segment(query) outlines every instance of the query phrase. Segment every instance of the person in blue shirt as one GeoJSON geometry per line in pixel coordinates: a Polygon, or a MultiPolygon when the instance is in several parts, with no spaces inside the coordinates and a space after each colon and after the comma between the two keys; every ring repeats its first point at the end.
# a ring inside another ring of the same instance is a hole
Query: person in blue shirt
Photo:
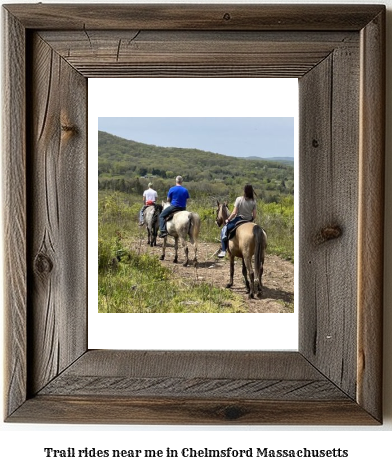
{"type": "Polygon", "coordinates": [[[163,210],[159,217],[159,231],[160,229],[159,237],[163,238],[168,235],[165,224],[165,220],[168,216],[174,212],[186,210],[187,201],[190,197],[188,190],[182,185],[183,179],[181,176],[176,176],[176,185],[170,188],[167,197],[167,201],[171,204],[163,210]]]}

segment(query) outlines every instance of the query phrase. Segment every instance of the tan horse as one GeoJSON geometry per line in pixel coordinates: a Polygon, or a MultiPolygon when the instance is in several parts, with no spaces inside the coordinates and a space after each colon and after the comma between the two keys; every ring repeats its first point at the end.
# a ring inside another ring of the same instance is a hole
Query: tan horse
{"type": "MultiPolygon", "coordinates": [[[[193,245],[194,253],[194,258],[193,262],[196,267],[197,263],[197,240],[200,229],[201,222],[198,214],[193,212],[183,211],[178,211],[166,223],[166,227],[168,234],[174,238],[175,257],[173,261],[174,263],[178,263],[178,242],[180,239],[185,255],[185,261],[184,266],[187,266],[189,262],[188,253],[188,248],[186,240],[189,236],[189,242],[193,245]]],[[[165,256],[166,245],[167,237],[164,237],[163,242],[161,260],[164,260],[165,256]]],[[[163,209],[171,204],[162,202],[163,209]]]]}
{"type": "MultiPolygon", "coordinates": [[[[234,257],[242,258],[242,271],[247,289],[247,293],[249,293],[249,298],[254,298],[255,290],[259,299],[262,295],[262,280],[265,251],[267,244],[267,236],[264,230],[258,225],[250,221],[239,226],[236,231],[234,238],[230,239],[228,248],[230,257],[230,280],[226,287],[229,288],[233,285],[234,267],[234,257]],[[254,275],[252,264],[252,258],[254,254],[255,264],[255,273],[254,275]],[[256,289],[255,286],[255,274],[256,276],[256,289]],[[247,276],[249,274],[249,281],[247,276]]],[[[230,213],[226,203],[221,203],[217,202],[218,207],[217,212],[216,222],[218,226],[223,226],[230,213]]]]}

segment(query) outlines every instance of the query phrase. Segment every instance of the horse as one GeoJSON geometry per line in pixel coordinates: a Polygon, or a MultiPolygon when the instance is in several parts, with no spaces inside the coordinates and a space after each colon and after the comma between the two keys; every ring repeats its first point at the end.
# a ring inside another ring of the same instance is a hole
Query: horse
{"type": "Polygon", "coordinates": [[[149,206],[145,209],[144,214],[144,218],[146,225],[147,230],[148,238],[147,244],[151,246],[151,247],[156,246],[156,242],[159,226],[159,222],[158,218],[160,213],[161,213],[163,208],[160,204],[156,204],[149,206]]]}
{"type": "MultiPolygon", "coordinates": [[[[267,236],[264,230],[257,224],[251,222],[247,222],[240,225],[236,230],[235,236],[229,240],[229,244],[228,248],[230,257],[230,280],[226,287],[229,288],[233,286],[234,266],[234,257],[242,258],[242,273],[244,277],[249,298],[255,298],[255,290],[259,299],[262,295],[262,280],[265,252],[267,245],[267,236]],[[256,288],[255,285],[255,277],[252,266],[252,260],[253,254],[255,259],[256,288]]],[[[216,224],[220,227],[224,224],[230,213],[226,202],[222,203],[217,202],[216,224]]]]}
{"type": "MultiPolygon", "coordinates": [[[[187,266],[189,262],[188,253],[188,248],[186,240],[187,236],[189,236],[189,242],[193,245],[194,253],[194,266],[197,266],[197,240],[200,229],[201,222],[198,214],[194,212],[182,211],[177,211],[166,223],[166,227],[168,234],[174,238],[175,257],[173,261],[174,263],[178,263],[178,240],[180,239],[183,249],[184,247],[185,262],[182,266],[187,266]]],[[[160,260],[164,260],[165,254],[167,237],[163,238],[162,253],[160,260]]],[[[164,209],[171,204],[167,202],[166,203],[162,202],[163,209],[164,209]]]]}

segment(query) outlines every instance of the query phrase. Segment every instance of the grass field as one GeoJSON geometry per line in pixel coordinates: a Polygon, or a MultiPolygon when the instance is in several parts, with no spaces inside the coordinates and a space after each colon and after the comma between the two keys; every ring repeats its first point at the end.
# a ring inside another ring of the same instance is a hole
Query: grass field
{"type": "MultiPolygon", "coordinates": [[[[216,288],[206,282],[188,281],[179,281],[171,271],[160,264],[158,257],[146,254],[138,241],[138,215],[141,205],[139,196],[117,192],[104,191],[99,193],[99,239],[98,252],[99,286],[98,292],[99,304],[99,312],[112,313],[149,313],[204,312],[208,313],[223,312],[246,312],[241,298],[228,290],[216,288]]],[[[289,260],[294,260],[294,205],[292,197],[284,197],[280,203],[258,203],[258,215],[257,222],[266,230],[268,237],[268,252],[289,260]]],[[[199,240],[207,242],[216,242],[220,231],[215,223],[215,202],[206,197],[190,202],[187,209],[199,213],[202,222],[199,240]]]]}

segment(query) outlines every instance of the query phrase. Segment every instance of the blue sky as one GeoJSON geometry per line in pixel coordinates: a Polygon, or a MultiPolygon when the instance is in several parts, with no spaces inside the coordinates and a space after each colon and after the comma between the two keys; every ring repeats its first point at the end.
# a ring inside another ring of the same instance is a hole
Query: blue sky
{"type": "Polygon", "coordinates": [[[237,157],[257,156],[262,158],[283,157],[294,157],[294,117],[288,117],[225,117],[221,118],[209,117],[205,118],[195,117],[166,118],[158,117],[149,118],[121,117],[98,117],[98,129],[120,137],[148,144],[167,147],[195,148],[237,157]]]}

